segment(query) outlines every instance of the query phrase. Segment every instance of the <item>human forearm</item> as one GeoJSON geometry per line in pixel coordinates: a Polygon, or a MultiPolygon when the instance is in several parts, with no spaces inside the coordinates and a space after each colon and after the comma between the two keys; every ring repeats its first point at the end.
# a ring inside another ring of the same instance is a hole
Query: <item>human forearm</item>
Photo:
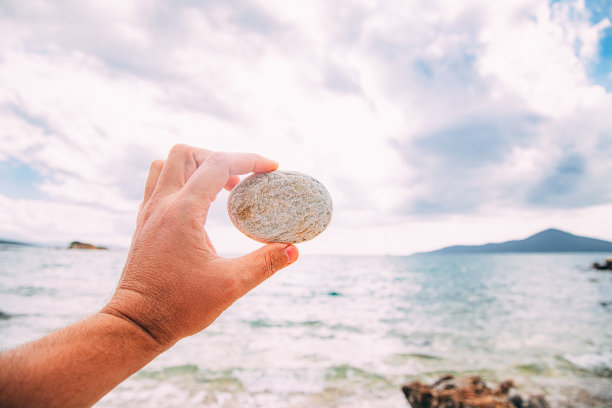
{"type": "Polygon", "coordinates": [[[297,259],[298,253],[296,246],[277,243],[267,245],[240,258],[222,258],[216,252],[204,228],[209,207],[223,187],[232,190],[242,173],[274,171],[278,163],[254,154],[213,152],[178,144],[171,151],[166,161],[153,161],[146,183],[144,197],[137,219],[137,224],[127,262],[114,295],[102,312],[41,339],[0,355],[0,407],[89,407],[121,382],[182,338],[195,334],[206,328],[230,305],[260,283],[297,259]]]}
{"type": "Polygon", "coordinates": [[[135,325],[118,317],[102,313],[98,313],[82,321],[53,333],[39,340],[25,344],[17,348],[0,354],[0,407],[83,407],[92,405],[121,382],[144,366],[165,349],[141,329],[135,325]]]}

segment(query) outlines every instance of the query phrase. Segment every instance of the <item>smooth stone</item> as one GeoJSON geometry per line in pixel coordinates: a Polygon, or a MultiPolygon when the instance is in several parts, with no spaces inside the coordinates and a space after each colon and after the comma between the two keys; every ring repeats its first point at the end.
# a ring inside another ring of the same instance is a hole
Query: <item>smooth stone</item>
{"type": "Polygon", "coordinates": [[[231,192],[228,199],[228,211],[231,221],[241,232],[255,240],[265,243],[297,243],[309,240],[317,236],[328,226],[331,219],[333,208],[331,197],[329,193],[321,183],[312,177],[298,172],[278,170],[273,172],[253,174],[241,181],[231,192]]]}

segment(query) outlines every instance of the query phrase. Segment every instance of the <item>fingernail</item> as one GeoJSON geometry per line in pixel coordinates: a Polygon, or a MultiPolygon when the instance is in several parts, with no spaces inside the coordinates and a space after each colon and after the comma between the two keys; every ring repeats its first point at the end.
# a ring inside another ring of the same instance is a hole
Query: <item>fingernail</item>
{"type": "Polygon", "coordinates": [[[288,263],[290,264],[294,262],[298,259],[299,252],[297,248],[293,245],[289,245],[285,248],[285,252],[286,254],[288,259],[288,263]]]}

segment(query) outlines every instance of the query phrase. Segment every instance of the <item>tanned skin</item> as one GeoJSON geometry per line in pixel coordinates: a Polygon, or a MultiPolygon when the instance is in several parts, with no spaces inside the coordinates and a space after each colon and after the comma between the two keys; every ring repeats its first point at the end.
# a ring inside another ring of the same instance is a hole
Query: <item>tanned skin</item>
{"type": "Polygon", "coordinates": [[[174,146],[165,161],[159,160],[152,163],[145,187],[144,198],[139,210],[136,228],[126,263],[114,295],[104,308],[92,316],[37,340],[0,354],[0,407],[90,407],[116,386],[180,340],[206,328],[230,305],[273,274],[296,260],[299,254],[295,245],[269,244],[240,258],[223,258],[217,254],[205,230],[205,222],[210,205],[223,187],[230,190],[237,184],[240,175],[252,172],[269,172],[279,167],[276,162],[254,154],[214,152],[184,145],[174,146]]]}

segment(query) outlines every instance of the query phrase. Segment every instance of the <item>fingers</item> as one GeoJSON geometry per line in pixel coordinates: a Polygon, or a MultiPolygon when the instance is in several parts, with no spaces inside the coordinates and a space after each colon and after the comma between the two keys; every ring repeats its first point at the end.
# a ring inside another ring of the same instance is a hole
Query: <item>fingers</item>
{"type": "Polygon", "coordinates": [[[245,283],[245,293],[252,289],[274,274],[274,273],[296,261],[299,255],[298,249],[294,245],[280,244],[276,243],[266,245],[242,257],[233,259],[226,260],[233,263],[237,270],[241,270],[244,275],[241,277],[245,283]]]}
{"type": "Polygon", "coordinates": [[[199,165],[198,160],[200,161],[212,152],[204,149],[200,149],[185,145],[179,144],[173,147],[170,152],[159,177],[159,183],[161,188],[167,192],[172,193],[180,190],[199,165]]]}
{"type": "Polygon", "coordinates": [[[207,199],[211,202],[223,187],[230,190],[240,181],[237,175],[253,172],[268,172],[278,168],[278,163],[274,161],[255,154],[245,153],[229,153],[213,152],[205,149],[201,149],[179,144],[174,146],[171,150],[158,177],[157,187],[169,193],[178,192],[185,184],[190,184],[189,190],[200,199],[207,199]]]}
{"type": "Polygon", "coordinates": [[[149,201],[150,198],[157,185],[160,174],[164,165],[164,160],[154,160],[151,164],[148,176],[145,185],[143,204],[149,201]]]}
{"type": "Polygon", "coordinates": [[[140,204],[136,221],[137,225],[141,222],[144,215],[143,211],[145,207],[150,199],[157,186],[160,174],[163,168],[164,164],[164,160],[156,160],[151,163],[150,168],[145,185],[143,201],[140,204]]]}
{"type": "Polygon", "coordinates": [[[278,168],[278,163],[272,160],[268,159],[256,154],[244,153],[229,153],[211,152],[204,160],[190,178],[185,185],[186,193],[196,199],[196,201],[202,201],[208,203],[214,200],[219,191],[225,186],[236,181],[232,176],[254,172],[265,172],[272,171],[278,168]]]}

